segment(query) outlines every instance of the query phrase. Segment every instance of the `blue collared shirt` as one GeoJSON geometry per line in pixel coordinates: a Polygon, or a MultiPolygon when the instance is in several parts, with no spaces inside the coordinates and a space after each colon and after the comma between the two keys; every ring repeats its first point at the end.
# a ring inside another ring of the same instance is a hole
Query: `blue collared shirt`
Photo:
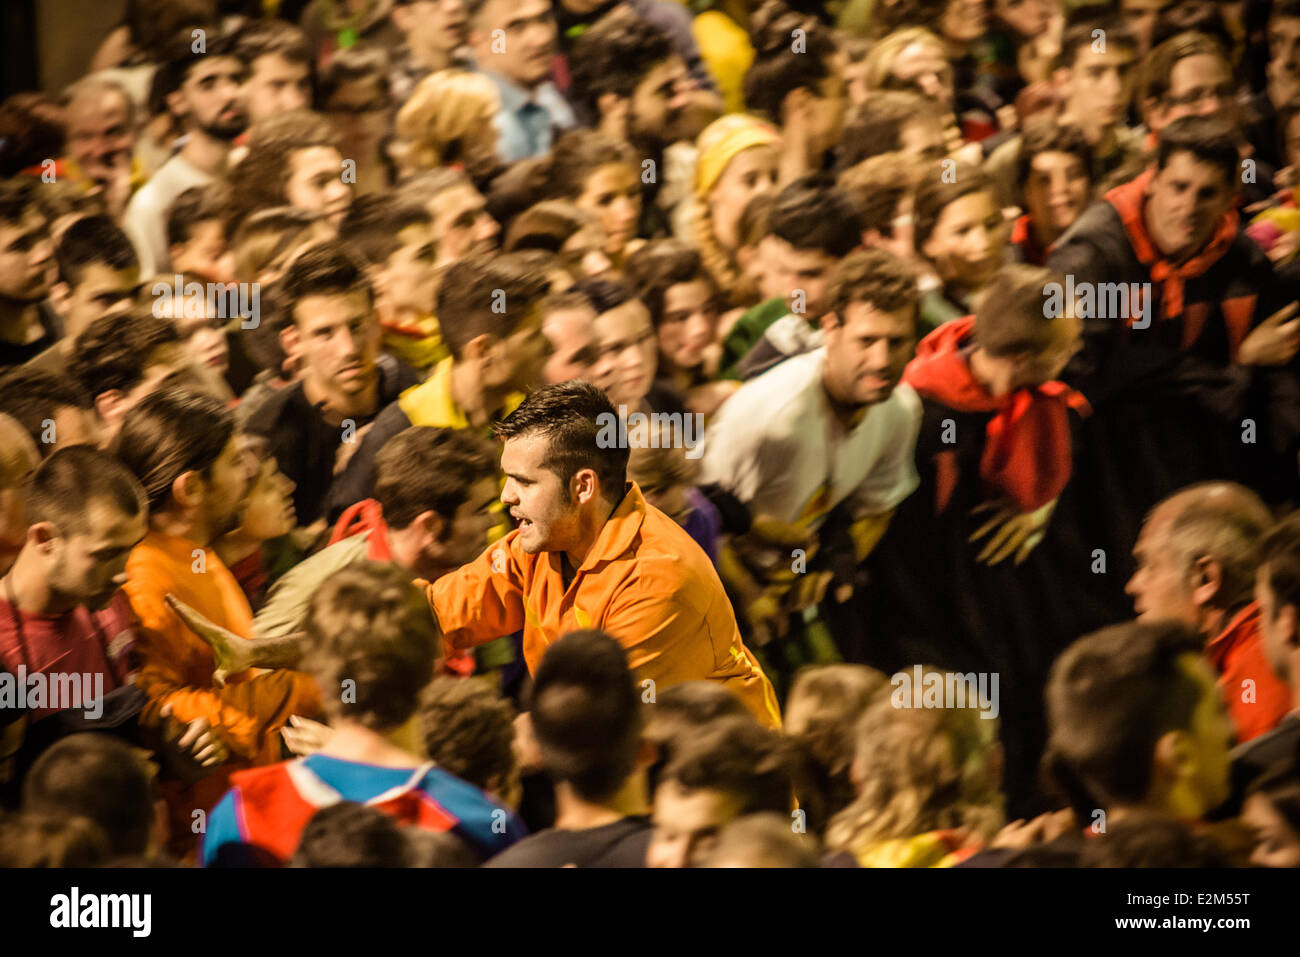
{"type": "Polygon", "coordinates": [[[495,120],[499,135],[497,152],[503,161],[510,162],[542,155],[551,148],[556,132],[572,128],[577,122],[572,108],[552,81],[547,80],[529,92],[501,74],[482,68],[483,73],[494,82],[500,95],[501,107],[495,120]]]}

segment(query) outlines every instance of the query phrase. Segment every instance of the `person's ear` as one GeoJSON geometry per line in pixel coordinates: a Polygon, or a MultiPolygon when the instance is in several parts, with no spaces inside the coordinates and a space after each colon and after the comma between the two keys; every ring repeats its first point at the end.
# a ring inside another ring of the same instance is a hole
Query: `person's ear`
{"type": "Polygon", "coordinates": [[[447,523],[443,516],[431,510],[426,510],[415,517],[414,523],[421,533],[432,542],[442,542],[447,523]]]}
{"type": "Polygon", "coordinates": [[[1221,590],[1223,576],[1222,567],[1218,561],[1208,556],[1203,556],[1196,561],[1192,572],[1191,593],[1195,604],[1199,607],[1212,605],[1221,590]]]}
{"type": "Polygon", "coordinates": [[[49,296],[50,305],[59,316],[66,316],[69,307],[72,291],[68,283],[60,280],[51,285],[49,296]]]}
{"type": "Polygon", "coordinates": [[[1142,102],[1141,110],[1142,116],[1149,130],[1158,134],[1165,124],[1164,119],[1166,112],[1161,106],[1159,100],[1154,97],[1147,97],[1142,102]]]}
{"type": "Polygon", "coordinates": [[[279,334],[281,346],[288,357],[295,357],[301,352],[301,338],[295,323],[291,321],[282,327],[279,334]]]}
{"type": "Polygon", "coordinates": [[[37,550],[47,552],[53,548],[54,540],[59,536],[54,524],[50,522],[38,522],[28,527],[26,535],[26,542],[37,550]]]}
{"type": "Polygon", "coordinates": [[[407,5],[399,4],[392,7],[389,16],[391,21],[398,31],[404,34],[408,34],[412,27],[409,17],[409,10],[407,5]]]}
{"type": "Polygon", "coordinates": [[[172,497],[178,505],[188,508],[196,506],[201,503],[205,490],[205,484],[200,473],[194,470],[189,470],[178,476],[173,482],[171,488],[172,497]]]}
{"type": "Polygon", "coordinates": [[[1067,67],[1057,67],[1051,73],[1049,77],[1049,81],[1063,100],[1067,98],[1072,90],[1072,70],[1067,67]]]}
{"type": "Polygon", "coordinates": [[[1157,741],[1152,755],[1156,766],[1156,772],[1152,777],[1152,789],[1160,785],[1162,779],[1166,786],[1170,786],[1189,775],[1193,762],[1191,738],[1185,730],[1175,729],[1165,733],[1157,741]]]}
{"type": "Polygon", "coordinates": [[[122,391],[115,389],[109,389],[94,396],[93,403],[96,412],[104,422],[113,422],[117,417],[126,397],[122,391]]]}
{"type": "Polygon", "coordinates": [[[499,340],[492,333],[482,333],[468,342],[463,351],[463,356],[465,361],[477,362],[484,366],[490,366],[493,362],[499,340]]]}
{"type": "Polygon", "coordinates": [[[823,333],[828,333],[840,325],[840,319],[838,315],[835,311],[826,311],[821,317],[819,321],[820,327],[823,333]]]}
{"type": "Polygon", "coordinates": [[[585,504],[595,498],[600,493],[599,481],[594,470],[589,468],[578,470],[570,479],[570,498],[580,504],[585,504]]]}
{"type": "Polygon", "coordinates": [[[786,94],[781,107],[783,128],[801,123],[806,123],[810,118],[810,109],[813,97],[811,91],[805,87],[799,87],[786,94]]]}
{"type": "Polygon", "coordinates": [[[599,125],[600,131],[614,138],[622,139],[626,137],[628,115],[630,111],[630,99],[612,92],[605,92],[598,97],[596,105],[601,117],[599,125]]]}
{"type": "Polygon", "coordinates": [[[1286,604],[1277,609],[1276,614],[1278,621],[1278,626],[1286,636],[1284,644],[1293,650],[1300,649],[1300,615],[1295,604],[1286,604]]]}
{"type": "Polygon", "coordinates": [[[169,113],[174,116],[180,118],[184,118],[188,111],[188,104],[186,95],[182,90],[178,89],[167,94],[166,99],[166,103],[169,113]]]}

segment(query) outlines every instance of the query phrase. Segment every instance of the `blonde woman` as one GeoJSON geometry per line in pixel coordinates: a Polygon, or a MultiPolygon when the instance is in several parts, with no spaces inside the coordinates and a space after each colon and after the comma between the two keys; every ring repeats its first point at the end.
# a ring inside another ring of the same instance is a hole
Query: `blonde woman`
{"type": "MultiPolygon", "coordinates": [[[[875,696],[858,726],[856,754],[852,774],[858,797],[831,821],[826,834],[828,850],[850,853],[863,867],[945,867],[960,863],[988,844],[1004,824],[1003,798],[1000,792],[1001,752],[997,737],[998,721],[981,713],[979,701],[968,702],[966,707],[925,707],[921,689],[909,687],[915,673],[910,669],[893,680],[894,687],[875,696]]],[[[922,684],[928,689],[936,677],[941,688],[949,684],[945,674],[923,667],[922,684]]]]}
{"type": "Polygon", "coordinates": [[[494,120],[501,107],[497,87],[484,74],[459,70],[443,70],[432,74],[421,81],[397,115],[396,132],[399,142],[394,151],[399,164],[407,171],[434,169],[441,166],[474,167],[496,156],[498,133],[494,120]]]}
{"type": "Polygon", "coordinates": [[[718,283],[728,306],[743,305],[744,272],[737,258],[740,219],[749,201],[759,194],[773,191],[777,181],[781,137],[774,127],[758,118],[742,114],[730,114],[712,123],[699,135],[691,241],[698,247],[705,266],[718,283]]]}

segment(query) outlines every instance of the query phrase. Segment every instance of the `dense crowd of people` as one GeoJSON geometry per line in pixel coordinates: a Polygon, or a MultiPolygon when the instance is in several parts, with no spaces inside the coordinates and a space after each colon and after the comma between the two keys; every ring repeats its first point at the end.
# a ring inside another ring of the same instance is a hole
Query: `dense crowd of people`
{"type": "Polygon", "coordinates": [[[1300,3],[1295,0],[702,0],[126,0],[126,14],[73,85],[0,102],[0,863],[5,866],[1300,867],[1300,493],[1300,3]]]}

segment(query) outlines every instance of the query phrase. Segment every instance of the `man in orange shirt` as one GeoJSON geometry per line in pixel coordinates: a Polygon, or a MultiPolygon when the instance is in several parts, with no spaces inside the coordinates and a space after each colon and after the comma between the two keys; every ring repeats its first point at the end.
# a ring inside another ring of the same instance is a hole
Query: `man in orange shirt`
{"type": "Polygon", "coordinates": [[[141,667],[136,681],[149,698],[143,717],[147,721],[165,708],[182,723],[205,717],[233,755],[220,771],[186,788],[176,788],[165,795],[173,813],[173,836],[189,842],[201,829],[194,809],[208,810],[227,788],[229,771],[280,760],[279,731],[291,714],[314,714],[319,708],[319,693],[311,678],[289,671],[233,676],[224,688],[213,684],[214,656],[211,648],[189,631],[168,605],[165,597],[172,594],[220,626],[246,638],[252,635],[252,612],[241,589],[210,544],[236,524],[240,506],[255,472],[240,448],[232,415],[216,398],[171,389],[148,396],[126,414],[112,451],[143,484],[149,505],[149,531],[127,560],[125,591],[141,626],[137,644],[141,667]]]}
{"type": "MultiPolygon", "coordinates": [[[[708,556],[675,521],[646,502],[636,483],[627,482],[628,440],[607,397],[594,386],[579,381],[547,386],[533,393],[494,430],[504,441],[501,466],[507,480],[500,497],[520,526],[469,563],[431,583],[422,581],[449,650],[462,650],[522,630],[524,655],[531,673],[549,645],[565,633],[597,628],[613,636],[625,649],[645,702],[667,687],[692,680],[716,680],[734,692],[762,725],[778,729],[781,715],[773,687],[741,639],[731,605],[708,556]]],[[[222,667],[290,666],[303,651],[300,634],[248,642],[179,605],[187,623],[216,649],[222,667]]]]}
{"type": "Polygon", "coordinates": [[[504,441],[501,465],[507,481],[500,497],[519,527],[474,560],[426,587],[449,648],[464,649],[522,629],[524,656],[532,672],[548,646],[567,631],[596,628],[607,632],[622,644],[647,702],[657,690],[699,678],[719,681],[735,692],[764,726],[780,727],[780,713],[773,688],[742,640],[723,586],[706,554],[671,518],[647,503],[637,485],[627,481],[628,442],[609,399],[595,387],[580,381],[544,387],[531,395],[494,430],[504,441]]]}

